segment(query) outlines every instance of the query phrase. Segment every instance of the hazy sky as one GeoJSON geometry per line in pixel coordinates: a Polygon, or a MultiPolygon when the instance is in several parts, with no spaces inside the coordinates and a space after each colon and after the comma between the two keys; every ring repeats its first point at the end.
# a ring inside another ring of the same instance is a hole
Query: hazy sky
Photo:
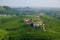
{"type": "Polygon", "coordinates": [[[16,7],[60,7],[60,0],[0,0],[0,6],[7,5],[5,6],[16,7]]]}

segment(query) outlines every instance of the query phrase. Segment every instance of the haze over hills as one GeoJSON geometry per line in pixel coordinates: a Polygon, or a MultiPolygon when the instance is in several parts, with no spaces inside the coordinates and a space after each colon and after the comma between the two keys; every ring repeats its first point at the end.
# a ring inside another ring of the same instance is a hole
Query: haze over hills
{"type": "Polygon", "coordinates": [[[6,6],[0,6],[0,14],[4,14],[11,15],[32,15],[36,14],[34,15],[38,14],[37,15],[42,13],[48,15],[53,16],[57,18],[60,18],[60,8],[35,8],[25,7],[13,8],[6,6]]]}

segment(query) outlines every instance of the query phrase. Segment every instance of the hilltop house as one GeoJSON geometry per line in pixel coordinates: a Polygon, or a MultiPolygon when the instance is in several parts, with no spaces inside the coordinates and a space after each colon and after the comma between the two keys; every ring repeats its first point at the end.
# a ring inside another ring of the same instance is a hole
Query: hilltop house
{"type": "Polygon", "coordinates": [[[28,18],[25,18],[24,21],[26,24],[34,27],[38,27],[41,26],[44,31],[46,31],[45,27],[45,23],[44,25],[42,21],[38,21],[36,22],[28,18]]]}
{"type": "Polygon", "coordinates": [[[34,26],[39,26],[43,24],[43,22],[42,21],[38,21],[36,22],[28,18],[25,18],[24,21],[26,24],[34,26]]]}
{"type": "Polygon", "coordinates": [[[33,26],[35,27],[36,25],[38,27],[42,25],[44,23],[42,21],[38,22],[40,21],[36,22],[33,22],[33,26]]]}

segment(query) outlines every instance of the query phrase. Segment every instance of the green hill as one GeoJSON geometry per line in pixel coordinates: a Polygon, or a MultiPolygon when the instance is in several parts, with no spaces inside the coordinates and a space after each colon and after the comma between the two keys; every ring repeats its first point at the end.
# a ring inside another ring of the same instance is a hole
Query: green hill
{"type": "Polygon", "coordinates": [[[7,6],[0,6],[0,14],[12,15],[15,15],[15,11],[11,8],[7,6]]]}
{"type": "Polygon", "coordinates": [[[60,40],[60,20],[57,19],[53,17],[47,16],[43,16],[39,18],[35,18],[34,16],[17,16],[15,17],[5,17],[7,18],[4,17],[0,19],[0,29],[5,30],[8,32],[9,32],[9,38],[7,39],[12,40],[60,40]],[[46,24],[45,25],[47,31],[44,31],[40,28],[42,27],[37,27],[29,26],[28,24],[28,26],[24,23],[23,19],[25,18],[29,18],[36,21],[42,21],[46,24]]]}

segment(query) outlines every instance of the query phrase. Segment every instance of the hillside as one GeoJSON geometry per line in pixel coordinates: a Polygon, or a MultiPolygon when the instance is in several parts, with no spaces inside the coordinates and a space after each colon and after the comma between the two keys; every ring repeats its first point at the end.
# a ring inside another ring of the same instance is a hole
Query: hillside
{"type": "Polygon", "coordinates": [[[0,6],[0,14],[1,14],[5,15],[3,14],[10,15],[14,15],[18,16],[25,15],[40,15],[42,13],[45,15],[52,16],[58,19],[60,19],[60,8],[35,8],[25,7],[13,8],[12,8],[8,6],[0,6]]]}
{"type": "Polygon", "coordinates": [[[50,8],[46,7],[48,8],[42,7],[38,8],[40,7],[37,8],[29,7],[19,7],[15,8],[12,9],[14,9],[20,12],[18,13],[21,15],[38,15],[42,13],[48,15],[48,16],[52,16],[58,19],[60,19],[60,8],[50,8]]]}
{"type": "MultiPolygon", "coordinates": [[[[50,16],[42,16],[38,18],[34,17],[36,16],[31,16],[29,15],[27,16],[18,16],[14,17],[14,16],[9,17],[5,16],[6,17],[0,17],[0,29],[7,31],[9,34],[8,36],[10,37],[7,39],[5,40],[9,40],[8,39],[11,40],[60,40],[60,20],[50,16]],[[28,26],[30,25],[27,26],[25,22],[22,20],[25,18],[29,18],[35,21],[42,21],[45,25],[47,31],[44,31],[40,28],[42,27],[38,27],[28,26]]],[[[3,39],[4,39],[4,38],[3,37],[3,39]]]]}
{"type": "Polygon", "coordinates": [[[28,7],[24,8],[12,8],[8,6],[0,6],[0,14],[12,15],[17,15],[15,16],[24,15],[30,15],[34,13],[36,12],[31,8],[28,7]]]}
{"type": "Polygon", "coordinates": [[[15,15],[16,14],[15,10],[7,6],[0,6],[0,14],[12,15],[15,15]]]}

